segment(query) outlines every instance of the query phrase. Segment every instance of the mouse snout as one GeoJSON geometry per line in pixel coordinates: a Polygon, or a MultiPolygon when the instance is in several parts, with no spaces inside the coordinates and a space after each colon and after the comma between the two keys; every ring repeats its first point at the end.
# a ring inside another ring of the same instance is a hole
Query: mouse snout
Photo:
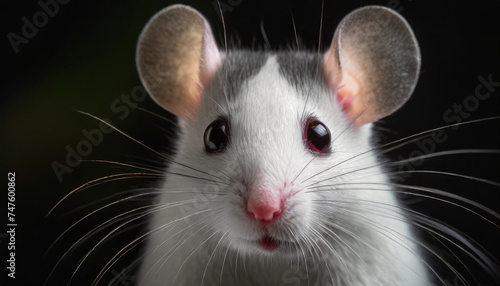
{"type": "Polygon", "coordinates": [[[250,195],[246,201],[245,209],[247,213],[251,218],[256,220],[260,222],[267,223],[274,221],[281,215],[284,210],[284,202],[280,195],[278,191],[265,189],[261,189],[250,192],[250,195]]]}

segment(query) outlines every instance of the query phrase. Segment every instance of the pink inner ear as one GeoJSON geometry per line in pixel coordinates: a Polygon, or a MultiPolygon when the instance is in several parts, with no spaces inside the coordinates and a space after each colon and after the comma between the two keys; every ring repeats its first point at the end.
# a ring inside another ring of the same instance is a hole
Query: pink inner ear
{"type": "Polygon", "coordinates": [[[344,111],[352,107],[353,99],[353,97],[348,93],[346,89],[342,88],[337,91],[337,99],[341,106],[343,112],[344,111]]]}
{"type": "Polygon", "coordinates": [[[340,68],[335,59],[331,57],[335,54],[330,50],[327,54],[324,62],[325,80],[332,90],[336,90],[337,100],[346,116],[352,121],[355,126],[360,126],[373,121],[377,119],[376,115],[367,110],[360,95],[362,91],[361,89],[361,85],[352,74],[350,71],[352,67],[347,65],[340,68]]]}
{"type": "Polygon", "coordinates": [[[350,112],[353,108],[353,103],[360,90],[360,86],[358,82],[347,72],[342,76],[342,81],[337,91],[337,99],[341,106],[343,111],[350,112]]]}
{"type": "Polygon", "coordinates": [[[209,24],[205,20],[205,27],[202,40],[202,48],[200,60],[200,65],[199,76],[200,82],[204,88],[209,85],[218,68],[220,64],[220,54],[211,31],[209,24]]]}
{"type": "Polygon", "coordinates": [[[352,109],[355,98],[359,92],[360,87],[358,82],[349,74],[346,67],[341,66],[339,59],[341,57],[340,52],[335,48],[341,44],[338,42],[338,38],[334,38],[331,46],[329,50],[326,54],[323,62],[324,74],[327,85],[333,90],[336,90],[337,94],[337,99],[342,108],[342,111],[346,112],[349,115],[350,110],[352,109]]]}

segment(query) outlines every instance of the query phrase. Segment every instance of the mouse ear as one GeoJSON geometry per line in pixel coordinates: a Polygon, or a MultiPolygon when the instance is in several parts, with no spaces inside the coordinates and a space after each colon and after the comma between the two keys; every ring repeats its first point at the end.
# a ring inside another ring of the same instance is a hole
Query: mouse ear
{"type": "Polygon", "coordinates": [[[154,100],[165,109],[182,118],[192,118],[196,113],[203,89],[207,87],[220,64],[220,54],[208,23],[200,13],[190,7],[182,5],[175,5],[166,8],[153,16],[143,30],[139,38],[137,49],[136,62],[140,77],[143,84],[154,100]]]}
{"type": "Polygon", "coordinates": [[[354,11],[345,17],[339,25],[336,31],[330,48],[326,54],[323,62],[324,74],[328,85],[337,91],[337,97],[349,119],[357,126],[375,121],[392,113],[405,103],[413,91],[417,81],[420,67],[420,53],[418,44],[409,25],[401,16],[392,10],[377,6],[368,6],[354,11]]]}

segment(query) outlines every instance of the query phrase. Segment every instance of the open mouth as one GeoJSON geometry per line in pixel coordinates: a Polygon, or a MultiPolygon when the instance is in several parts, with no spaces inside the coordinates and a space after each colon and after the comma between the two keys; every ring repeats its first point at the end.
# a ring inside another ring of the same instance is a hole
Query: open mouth
{"type": "Polygon", "coordinates": [[[265,235],[261,237],[261,239],[257,241],[258,247],[263,250],[271,252],[275,251],[279,251],[285,253],[289,252],[292,253],[299,248],[297,243],[295,242],[284,240],[280,240],[273,237],[267,234],[263,234],[265,235]]]}
{"type": "Polygon", "coordinates": [[[281,244],[281,242],[280,241],[275,239],[268,235],[264,235],[260,240],[259,243],[262,248],[269,251],[273,251],[277,249],[278,249],[281,244]]]}
{"type": "Polygon", "coordinates": [[[274,252],[279,252],[283,254],[289,253],[294,255],[300,248],[300,243],[297,241],[278,238],[266,232],[261,234],[260,238],[249,240],[245,239],[241,239],[241,242],[245,245],[247,245],[262,251],[262,252],[270,254],[274,252]]]}

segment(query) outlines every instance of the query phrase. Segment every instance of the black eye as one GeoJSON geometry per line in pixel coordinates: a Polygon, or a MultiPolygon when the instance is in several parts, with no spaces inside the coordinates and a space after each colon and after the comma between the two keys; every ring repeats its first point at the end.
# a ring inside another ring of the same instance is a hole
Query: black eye
{"type": "Polygon", "coordinates": [[[228,143],[230,131],[228,122],[223,118],[218,118],[209,125],[205,131],[204,136],[204,143],[206,151],[210,153],[223,151],[226,147],[228,143]]]}
{"type": "Polygon", "coordinates": [[[329,129],[321,122],[315,119],[311,119],[307,121],[304,132],[304,138],[306,146],[311,150],[315,152],[322,153],[329,151],[331,141],[331,137],[329,129]]]}

